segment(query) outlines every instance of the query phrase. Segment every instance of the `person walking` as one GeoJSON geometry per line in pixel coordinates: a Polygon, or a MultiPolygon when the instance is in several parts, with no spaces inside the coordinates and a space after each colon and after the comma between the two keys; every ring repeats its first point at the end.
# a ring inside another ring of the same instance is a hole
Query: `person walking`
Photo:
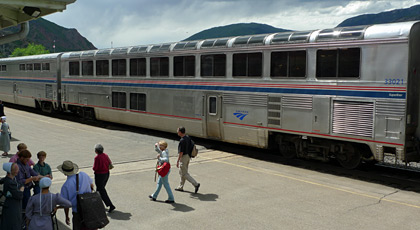
{"type": "Polygon", "coordinates": [[[24,187],[16,180],[16,176],[19,172],[19,168],[17,164],[8,162],[3,164],[3,170],[7,172],[7,176],[2,179],[3,185],[3,194],[5,195],[6,199],[3,205],[0,229],[3,230],[22,230],[22,203],[24,187]]]}
{"type": "Polygon", "coordinates": [[[177,166],[179,169],[180,178],[180,182],[179,186],[174,190],[179,191],[184,191],[184,185],[186,180],[190,182],[195,188],[194,194],[195,193],[197,193],[199,189],[201,183],[197,183],[195,179],[188,173],[188,168],[191,156],[192,146],[191,138],[187,135],[186,136],[186,131],[184,127],[178,127],[177,132],[178,136],[181,137],[178,147],[178,155],[177,166]]]}
{"type": "Polygon", "coordinates": [[[109,208],[108,212],[112,212],[116,208],[111,201],[109,197],[105,188],[109,178],[110,174],[110,168],[113,168],[112,163],[109,157],[106,153],[102,152],[105,150],[101,144],[96,144],[94,148],[95,148],[96,157],[94,159],[93,169],[95,177],[95,184],[97,188],[97,190],[100,194],[102,199],[105,204],[109,208]]]}
{"type": "Polygon", "coordinates": [[[0,138],[0,150],[3,150],[3,152],[2,156],[8,156],[8,152],[10,151],[10,128],[6,121],[6,116],[2,116],[1,119],[0,138]]]}
{"type": "MultiPolygon", "coordinates": [[[[157,182],[157,186],[155,192],[151,195],[148,197],[154,201],[156,200],[159,193],[163,184],[168,195],[168,199],[164,201],[166,202],[164,203],[174,203],[174,197],[169,184],[169,179],[168,179],[170,171],[170,169],[167,174],[164,176],[159,175],[158,181],[157,182]]],[[[158,166],[162,166],[166,162],[169,166],[170,168],[169,158],[169,152],[167,148],[168,145],[167,142],[162,140],[155,144],[155,151],[158,152],[157,158],[158,160],[158,166]]]]}
{"type": "MultiPolygon", "coordinates": [[[[82,223],[81,218],[77,210],[77,194],[91,193],[94,188],[93,180],[85,173],[83,172],[78,173],[79,169],[78,165],[71,161],[67,160],[60,165],[56,168],[65,175],[67,176],[67,180],[63,185],[61,189],[61,196],[65,199],[69,200],[72,205],[72,211],[73,219],[72,217],[73,230],[88,230],[82,223]],[[79,179],[79,193],[77,193],[76,180],[77,174],[79,179]]],[[[70,226],[69,208],[65,208],[66,224],[70,226]]]]}
{"type": "Polygon", "coordinates": [[[50,178],[44,176],[39,182],[39,187],[42,189],[41,192],[31,197],[30,198],[27,205],[25,214],[27,218],[28,230],[37,230],[41,229],[46,230],[53,230],[53,223],[51,214],[56,212],[57,208],[61,207],[68,208],[72,206],[71,202],[63,198],[58,194],[54,194],[50,193],[49,189],[52,182],[50,178]],[[59,205],[59,207],[56,206],[59,205]]]}

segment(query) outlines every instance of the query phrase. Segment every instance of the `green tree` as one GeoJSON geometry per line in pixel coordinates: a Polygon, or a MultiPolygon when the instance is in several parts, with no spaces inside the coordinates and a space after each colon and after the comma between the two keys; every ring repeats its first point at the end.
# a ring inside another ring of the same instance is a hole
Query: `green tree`
{"type": "Polygon", "coordinates": [[[33,43],[29,43],[27,47],[25,48],[17,48],[12,52],[11,57],[25,56],[42,54],[46,54],[50,53],[44,46],[39,44],[37,45],[36,45],[33,43]]]}

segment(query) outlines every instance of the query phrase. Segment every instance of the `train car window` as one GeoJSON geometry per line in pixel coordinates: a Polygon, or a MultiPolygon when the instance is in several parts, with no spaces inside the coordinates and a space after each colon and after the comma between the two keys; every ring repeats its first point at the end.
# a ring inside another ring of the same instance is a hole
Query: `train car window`
{"type": "Polygon", "coordinates": [[[34,63],[34,70],[37,71],[41,71],[41,63],[34,63]]]}
{"type": "Polygon", "coordinates": [[[274,36],[271,40],[272,45],[274,43],[285,43],[289,41],[290,35],[293,33],[288,32],[286,33],[281,33],[274,35],[274,36]]]}
{"type": "Polygon", "coordinates": [[[313,32],[296,32],[294,33],[290,36],[289,41],[298,42],[307,42],[309,40],[310,34],[313,32]]]}
{"type": "Polygon", "coordinates": [[[258,45],[262,45],[264,42],[266,35],[258,35],[260,36],[255,36],[251,37],[251,38],[248,42],[249,46],[251,44],[258,45]]]}
{"type": "Polygon", "coordinates": [[[171,44],[163,44],[159,49],[159,51],[163,52],[161,51],[165,52],[169,51],[171,44]]]}
{"type": "Polygon", "coordinates": [[[229,39],[225,38],[221,39],[217,39],[213,46],[214,47],[219,47],[226,46],[227,43],[229,39]]]}
{"type": "Polygon", "coordinates": [[[208,48],[213,47],[213,45],[215,41],[214,39],[209,39],[211,40],[206,40],[202,43],[201,48],[208,48]]]}
{"type": "Polygon", "coordinates": [[[50,63],[42,63],[42,71],[50,71],[50,63]]]}
{"type": "Polygon", "coordinates": [[[134,58],[130,59],[130,76],[146,76],[146,59],[144,58],[134,58]]]}
{"type": "Polygon", "coordinates": [[[360,73],[360,48],[350,48],[348,49],[322,50],[317,50],[317,59],[316,74],[317,78],[342,78],[340,77],[349,78],[355,78],[359,77],[360,73]]]}
{"type": "Polygon", "coordinates": [[[111,55],[114,55],[121,54],[119,55],[123,54],[127,54],[128,48],[118,48],[114,49],[111,53],[111,55]]]}
{"type": "Polygon", "coordinates": [[[112,107],[115,108],[121,108],[125,109],[126,107],[126,93],[124,92],[112,92],[112,107]]]}
{"type": "Polygon", "coordinates": [[[99,56],[106,56],[110,55],[110,54],[112,50],[110,49],[103,49],[105,50],[101,50],[97,51],[96,55],[99,56]]]}
{"type": "Polygon", "coordinates": [[[306,51],[292,51],[294,52],[289,52],[289,77],[305,77],[306,75],[306,51]]]}
{"type": "Polygon", "coordinates": [[[188,43],[184,42],[180,42],[178,43],[174,46],[173,50],[180,50],[184,49],[184,46],[188,43]]]}
{"type": "Polygon", "coordinates": [[[211,97],[209,97],[209,114],[212,115],[216,115],[217,113],[217,98],[213,96],[211,97]]]}
{"type": "Polygon", "coordinates": [[[162,45],[153,45],[149,52],[155,52],[159,51],[159,50],[161,46],[162,45]]]}
{"type": "Polygon", "coordinates": [[[115,76],[126,76],[126,59],[116,59],[112,60],[112,75],[115,76]]]}
{"type": "Polygon", "coordinates": [[[271,53],[271,77],[286,77],[288,76],[287,72],[288,70],[287,66],[288,60],[288,52],[275,52],[271,53]]]}
{"type": "Polygon", "coordinates": [[[82,75],[85,76],[93,76],[93,61],[82,61],[82,75]]]}
{"type": "Polygon", "coordinates": [[[1,70],[2,72],[6,72],[7,70],[7,66],[5,65],[1,65],[0,71],[1,70]]]}
{"type": "Polygon", "coordinates": [[[108,76],[109,74],[109,61],[107,60],[97,60],[96,63],[96,75],[99,76],[108,76]]]}
{"type": "Polygon", "coordinates": [[[242,77],[246,76],[251,77],[261,77],[262,75],[262,53],[241,53],[239,54],[234,54],[233,57],[233,76],[236,77],[242,77]]]}
{"type": "Polygon", "coordinates": [[[26,64],[26,70],[28,71],[32,71],[33,69],[33,64],[26,64]]]}
{"type": "Polygon", "coordinates": [[[69,62],[69,75],[74,76],[78,76],[80,73],[79,68],[80,70],[80,64],[77,60],[76,62],[69,62]]]}
{"type": "Polygon", "coordinates": [[[214,54],[212,55],[202,55],[201,58],[201,62],[200,69],[202,78],[203,77],[224,77],[226,74],[226,55],[222,54],[214,54]]]}
{"type": "Polygon", "coordinates": [[[174,57],[174,76],[178,77],[195,76],[195,56],[176,56],[178,57],[174,57]]]}
{"type": "Polygon", "coordinates": [[[25,71],[26,69],[26,65],[24,64],[19,64],[19,70],[21,71],[25,71]]]}
{"type": "Polygon", "coordinates": [[[360,73],[360,49],[358,48],[352,48],[348,49],[341,49],[339,50],[339,54],[338,67],[339,65],[338,73],[338,77],[359,77],[360,73]]]}
{"type": "Polygon", "coordinates": [[[129,54],[144,53],[147,51],[148,46],[141,46],[139,47],[134,47],[130,49],[129,54]]]}
{"type": "Polygon", "coordinates": [[[281,77],[306,77],[306,51],[291,51],[289,52],[275,52],[271,53],[271,71],[270,75],[272,78],[281,77]]]}
{"type": "Polygon", "coordinates": [[[336,77],[337,73],[337,62],[336,64],[337,58],[337,50],[318,50],[317,53],[317,68],[316,72],[317,78],[321,78],[325,77],[327,78],[336,77]]]}
{"type": "Polygon", "coordinates": [[[197,42],[195,41],[191,41],[193,42],[188,42],[184,47],[184,49],[195,49],[197,44],[197,42]]]}
{"type": "Polygon", "coordinates": [[[140,93],[131,93],[130,96],[130,108],[131,110],[146,111],[146,94],[140,93]]]}
{"type": "Polygon", "coordinates": [[[151,76],[169,76],[169,58],[167,57],[158,57],[154,58],[151,58],[150,61],[150,72],[151,76]]]}
{"type": "Polygon", "coordinates": [[[244,37],[240,37],[236,38],[234,42],[234,46],[239,45],[243,45],[247,44],[249,39],[250,39],[250,36],[246,36],[244,37]]]}

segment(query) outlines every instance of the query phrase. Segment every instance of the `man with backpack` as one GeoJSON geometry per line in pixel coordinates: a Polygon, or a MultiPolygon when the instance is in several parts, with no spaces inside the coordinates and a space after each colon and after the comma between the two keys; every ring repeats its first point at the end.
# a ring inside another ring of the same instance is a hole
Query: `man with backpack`
{"type": "Polygon", "coordinates": [[[178,147],[178,151],[179,153],[177,162],[177,166],[179,169],[179,173],[181,178],[179,186],[174,190],[179,191],[184,191],[183,188],[186,180],[190,182],[195,188],[194,194],[195,193],[197,193],[199,189],[201,183],[197,183],[195,179],[188,173],[188,166],[190,161],[192,149],[193,149],[194,145],[191,139],[185,132],[185,128],[180,126],[177,130],[178,136],[182,137],[181,138],[178,147]]]}

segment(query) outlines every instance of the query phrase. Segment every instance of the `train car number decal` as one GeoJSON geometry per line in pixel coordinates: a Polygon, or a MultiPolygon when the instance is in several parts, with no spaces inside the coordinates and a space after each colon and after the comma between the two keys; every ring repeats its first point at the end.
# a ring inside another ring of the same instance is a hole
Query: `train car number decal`
{"type": "Polygon", "coordinates": [[[385,85],[403,85],[404,83],[404,79],[394,79],[388,78],[390,79],[385,79],[385,85]]]}

